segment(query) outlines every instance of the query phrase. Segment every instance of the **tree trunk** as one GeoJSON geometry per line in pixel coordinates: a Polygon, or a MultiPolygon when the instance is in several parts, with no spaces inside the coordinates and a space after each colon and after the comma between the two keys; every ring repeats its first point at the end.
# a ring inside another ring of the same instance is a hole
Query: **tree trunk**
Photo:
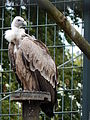
{"type": "Polygon", "coordinates": [[[45,10],[50,14],[57,24],[58,25],[62,28],[71,39],[80,49],[87,57],[90,61],[90,45],[79,33],[70,23],[67,19],[54,5],[48,0],[38,0],[38,4],[45,10]]]}

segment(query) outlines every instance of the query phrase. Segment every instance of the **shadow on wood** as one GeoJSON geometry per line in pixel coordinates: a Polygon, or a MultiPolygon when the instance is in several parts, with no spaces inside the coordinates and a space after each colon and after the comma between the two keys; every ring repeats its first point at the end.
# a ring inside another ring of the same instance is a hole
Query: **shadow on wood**
{"type": "Polygon", "coordinates": [[[22,114],[23,120],[39,120],[40,105],[42,102],[50,102],[51,100],[51,96],[49,92],[35,91],[18,91],[20,92],[16,92],[12,94],[11,95],[11,101],[22,102],[22,114]]]}

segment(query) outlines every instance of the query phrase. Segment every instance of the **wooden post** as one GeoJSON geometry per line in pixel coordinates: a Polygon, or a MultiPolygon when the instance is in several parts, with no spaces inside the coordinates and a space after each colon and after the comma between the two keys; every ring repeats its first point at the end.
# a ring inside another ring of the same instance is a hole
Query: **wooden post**
{"type": "Polygon", "coordinates": [[[40,105],[41,102],[50,102],[51,100],[51,96],[49,92],[35,91],[18,91],[20,92],[16,92],[11,95],[11,101],[22,102],[22,114],[23,120],[39,120],[40,105]]]}
{"type": "Polygon", "coordinates": [[[35,101],[24,101],[22,104],[22,114],[23,120],[39,120],[39,115],[40,109],[39,102],[35,101]]]}

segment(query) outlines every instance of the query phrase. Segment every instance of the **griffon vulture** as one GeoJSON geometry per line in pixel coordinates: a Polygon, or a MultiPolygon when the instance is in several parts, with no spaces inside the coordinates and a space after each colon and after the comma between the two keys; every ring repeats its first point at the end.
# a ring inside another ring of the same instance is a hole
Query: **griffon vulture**
{"type": "Polygon", "coordinates": [[[47,47],[43,43],[38,40],[37,40],[33,37],[25,33],[25,31],[23,27],[27,25],[26,21],[21,17],[20,16],[16,16],[13,20],[11,26],[11,30],[7,30],[5,33],[5,38],[9,43],[8,52],[9,50],[9,60],[10,58],[12,68],[15,73],[17,79],[20,84],[22,85],[23,89],[23,90],[36,91],[43,91],[50,92],[51,96],[51,102],[47,103],[42,103],[40,107],[41,107],[42,111],[44,111],[45,112],[47,116],[52,117],[53,115],[53,106],[55,105],[56,101],[56,86],[55,88],[56,82],[56,74],[57,74],[56,70],[56,66],[54,61],[50,55],[47,47]]]}

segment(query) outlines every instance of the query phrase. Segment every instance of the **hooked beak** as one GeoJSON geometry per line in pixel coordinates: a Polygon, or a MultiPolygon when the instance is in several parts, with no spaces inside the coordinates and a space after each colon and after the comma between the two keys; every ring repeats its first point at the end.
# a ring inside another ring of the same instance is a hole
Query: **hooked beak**
{"type": "Polygon", "coordinates": [[[23,23],[23,26],[27,26],[27,22],[25,20],[23,23]]]}

